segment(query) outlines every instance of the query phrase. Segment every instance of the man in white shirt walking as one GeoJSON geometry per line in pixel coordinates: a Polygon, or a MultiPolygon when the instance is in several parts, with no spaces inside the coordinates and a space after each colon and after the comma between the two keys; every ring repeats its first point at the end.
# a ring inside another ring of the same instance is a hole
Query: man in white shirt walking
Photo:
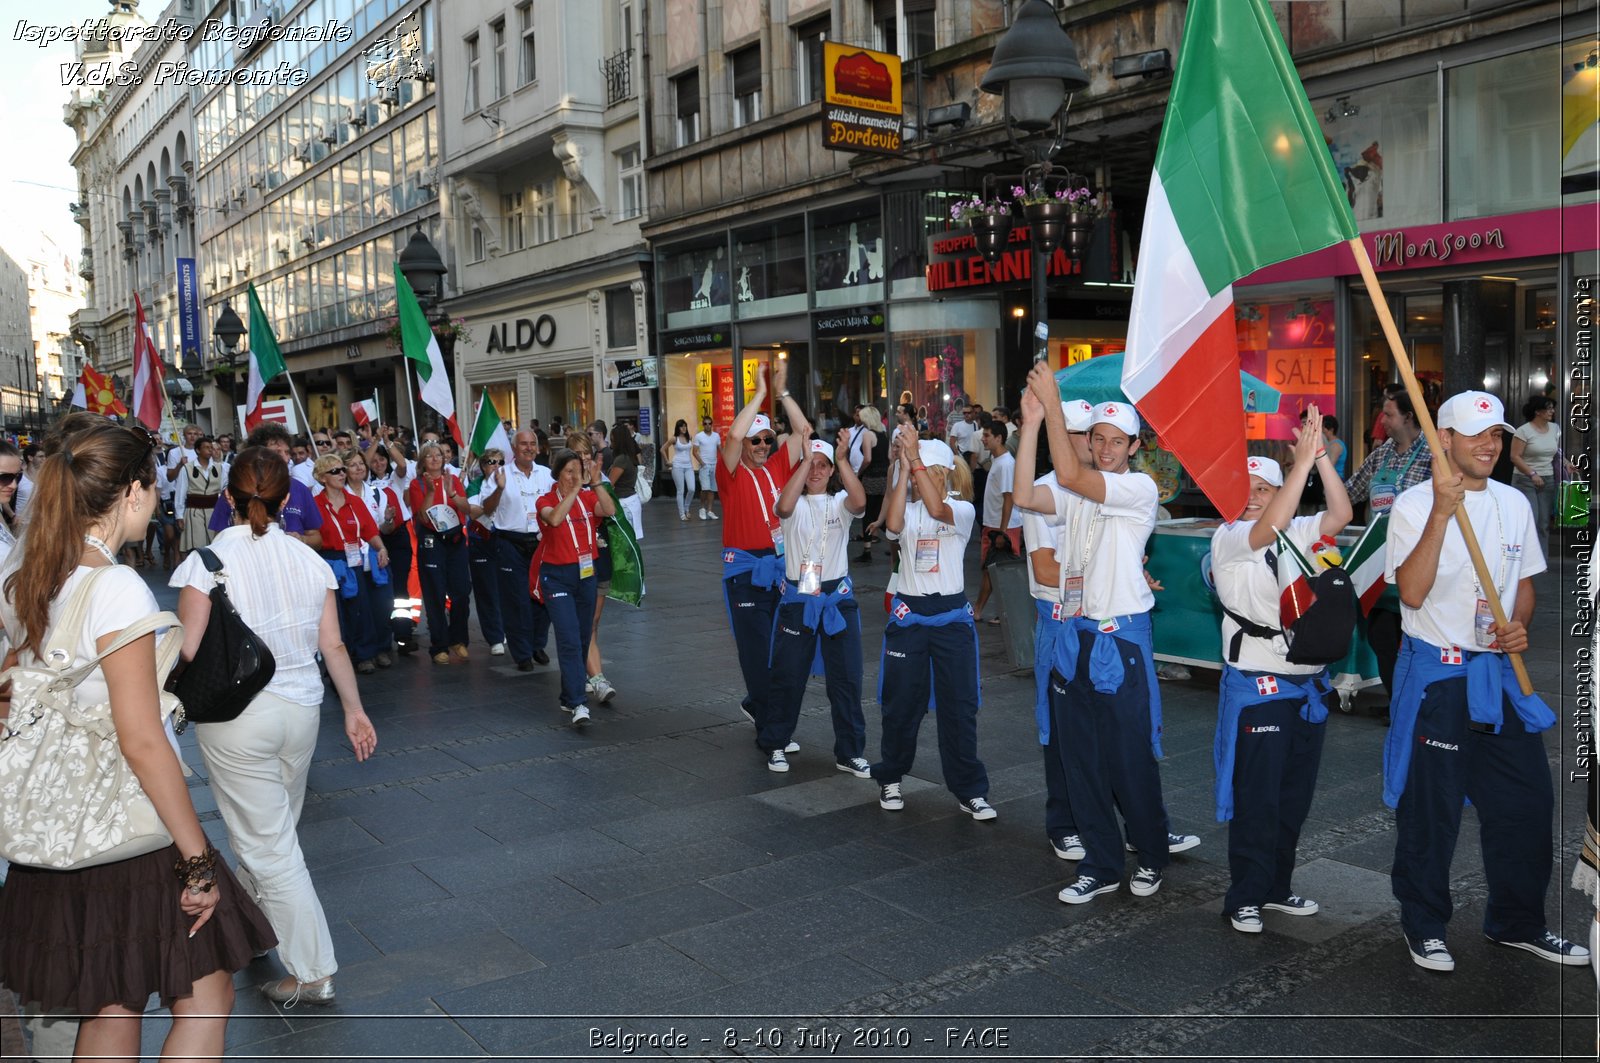
{"type": "Polygon", "coordinates": [[[698,475],[701,498],[701,506],[699,510],[699,520],[720,519],[715,509],[714,502],[716,491],[716,467],[720,459],[722,444],[720,434],[715,431],[711,417],[703,417],[701,429],[693,438],[698,464],[698,475]]]}
{"type": "Polygon", "coordinates": [[[554,481],[548,468],[537,463],[538,441],[535,432],[524,428],[513,437],[513,463],[497,470],[485,484],[481,500],[483,522],[493,527],[501,611],[508,649],[519,671],[532,671],[535,664],[548,664],[549,616],[543,605],[530,597],[530,564],[540,536],[536,500],[552,488],[554,481]]]}
{"type": "Polygon", "coordinates": [[[1013,505],[1013,490],[1015,459],[1007,448],[1007,438],[1004,425],[998,422],[990,422],[981,430],[982,445],[992,457],[983,498],[980,561],[982,574],[980,590],[975,609],[978,618],[992,624],[999,624],[999,618],[984,618],[984,608],[993,590],[987,561],[995,549],[997,538],[1008,545],[1012,556],[1021,557],[1023,513],[1013,505]]]}

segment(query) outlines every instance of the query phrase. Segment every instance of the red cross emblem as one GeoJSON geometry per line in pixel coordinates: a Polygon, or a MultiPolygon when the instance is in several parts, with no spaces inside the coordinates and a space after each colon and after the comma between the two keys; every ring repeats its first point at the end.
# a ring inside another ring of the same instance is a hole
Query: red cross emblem
{"type": "Polygon", "coordinates": [[[1481,412],[1490,412],[1492,408],[1492,404],[1489,400],[1480,398],[1476,403],[1476,408],[1481,412]]]}
{"type": "Polygon", "coordinates": [[[724,552],[723,559],[725,563],[733,563],[735,560],[735,553],[730,550],[724,552]]]}
{"type": "Polygon", "coordinates": [[[1113,404],[1107,404],[1104,412],[1108,415],[1114,415],[1118,412],[1117,407],[1113,404]]]}
{"type": "Polygon", "coordinates": [[[893,616],[897,619],[904,619],[910,612],[908,605],[903,602],[897,602],[893,609],[893,616]]]}
{"type": "Polygon", "coordinates": [[[1258,459],[1251,458],[1248,463],[1248,469],[1253,472],[1258,470],[1262,467],[1258,459]]]}
{"type": "Polygon", "coordinates": [[[1459,647],[1453,646],[1441,647],[1440,654],[1441,663],[1449,665],[1460,665],[1464,662],[1462,652],[1459,647]]]}
{"type": "Polygon", "coordinates": [[[1262,676],[1255,679],[1259,694],[1263,696],[1270,695],[1274,695],[1278,693],[1278,682],[1274,676],[1262,676]]]}

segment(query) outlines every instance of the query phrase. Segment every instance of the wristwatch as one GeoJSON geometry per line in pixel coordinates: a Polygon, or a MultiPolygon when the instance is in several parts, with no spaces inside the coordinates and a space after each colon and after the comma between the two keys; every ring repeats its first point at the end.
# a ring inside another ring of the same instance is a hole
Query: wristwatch
{"type": "Polygon", "coordinates": [[[788,390],[784,390],[784,391],[780,393],[778,397],[780,400],[790,398],[792,393],[788,390]]]}

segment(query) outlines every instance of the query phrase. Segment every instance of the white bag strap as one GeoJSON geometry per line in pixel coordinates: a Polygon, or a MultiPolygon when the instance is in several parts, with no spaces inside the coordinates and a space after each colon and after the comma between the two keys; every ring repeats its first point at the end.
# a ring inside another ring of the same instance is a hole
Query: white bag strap
{"type": "Polygon", "coordinates": [[[108,565],[91,571],[75,590],[49,631],[38,662],[57,672],[75,659],[87,615],[91,592],[95,583],[114,566],[108,565]]]}

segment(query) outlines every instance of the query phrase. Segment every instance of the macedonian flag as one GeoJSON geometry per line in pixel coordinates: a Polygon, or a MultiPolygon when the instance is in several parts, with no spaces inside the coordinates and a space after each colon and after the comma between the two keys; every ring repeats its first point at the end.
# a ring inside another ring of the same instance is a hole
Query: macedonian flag
{"type": "Polygon", "coordinates": [[[127,409],[124,403],[116,396],[111,378],[100,374],[86,363],[81,374],[79,384],[83,399],[82,405],[91,412],[107,415],[127,416],[127,409]]]}

